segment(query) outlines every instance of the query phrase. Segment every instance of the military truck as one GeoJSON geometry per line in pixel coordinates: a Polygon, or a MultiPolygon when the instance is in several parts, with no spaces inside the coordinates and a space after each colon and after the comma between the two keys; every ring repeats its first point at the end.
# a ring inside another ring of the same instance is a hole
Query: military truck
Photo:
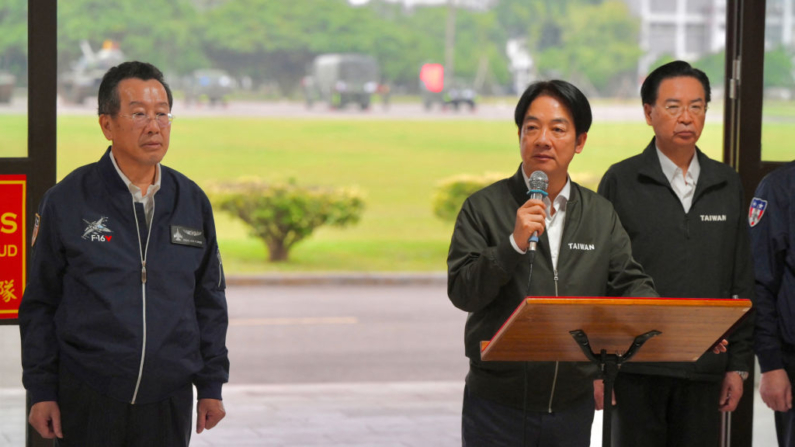
{"type": "Polygon", "coordinates": [[[185,79],[185,98],[187,104],[198,103],[205,97],[211,106],[218,104],[226,105],[226,97],[233,92],[236,87],[236,80],[224,70],[220,69],[200,69],[195,71],[185,79]]]}
{"type": "Polygon", "coordinates": [[[0,69],[0,104],[5,103],[11,103],[12,95],[15,84],[15,76],[8,72],[0,69]]]}
{"type": "Polygon", "coordinates": [[[103,48],[94,53],[87,41],[81,41],[82,57],[72,65],[71,69],[59,76],[58,85],[58,93],[64,101],[76,104],[82,104],[86,98],[97,96],[102,78],[109,69],[125,61],[124,55],[116,42],[108,40],[103,43],[103,48]]]}
{"type": "Polygon", "coordinates": [[[351,103],[356,104],[363,110],[369,109],[371,101],[371,96],[378,88],[379,82],[379,68],[375,59],[368,55],[356,54],[325,54],[316,57],[310,68],[309,73],[302,81],[307,106],[311,107],[315,101],[325,102],[331,107],[339,109],[351,103]]]}

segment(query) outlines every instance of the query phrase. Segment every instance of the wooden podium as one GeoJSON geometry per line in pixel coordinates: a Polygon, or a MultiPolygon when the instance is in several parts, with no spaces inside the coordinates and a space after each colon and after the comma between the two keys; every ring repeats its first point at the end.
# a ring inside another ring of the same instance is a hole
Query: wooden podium
{"type": "Polygon", "coordinates": [[[527,297],[517,308],[491,340],[481,342],[481,360],[486,361],[558,361],[577,362],[590,361],[596,363],[602,372],[604,381],[603,447],[609,447],[611,440],[611,400],[613,384],[620,365],[630,360],[649,362],[692,362],[711,349],[736,328],[749,313],[751,302],[746,299],[621,298],[555,297],[527,297]]]}

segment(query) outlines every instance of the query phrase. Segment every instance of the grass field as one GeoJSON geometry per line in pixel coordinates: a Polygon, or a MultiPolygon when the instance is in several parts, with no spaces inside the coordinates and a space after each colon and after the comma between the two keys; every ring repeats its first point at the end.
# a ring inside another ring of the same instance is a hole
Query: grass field
{"type": "MultiPolygon", "coordinates": [[[[360,224],[346,229],[322,229],[291,251],[291,262],[279,264],[267,263],[267,251],[258,240],[249,237],[243,225],[221,213],[216,216],[220,242],[227,270],[231,273],[277,271],[443,271],[453,224],[440,221],[431,214],[431,198],[438,181],[453,174],[495,172],[511,175],[520,163],[515,126],[508,122],[467,121],[368,121],[199,118],[182,118],[174,122],[170,152],[163,163],[184,173],[202,185],[243,176],[257,176],[272,180],[294,178],[301,184],[356,186],[366,194],[366,211],[360,224]]],[[[639,152],[650,140],[652,132],[644,123],[597,123],[591,130],[584,152],[576,156],[571,166],[572,176],[593,187],[609,165],[639,152]]],[[[93,116],[60,116],[58,120],[58,177],[61,178],[76,167],[96,161],[107,145],[93,116]]],[[[25,116],[0,115],[0,157],[24,155],[25,116]]],[[[783,159],[794,158],[789,148],[779,148],[782,142],[794,141],[795,125],[780,123],[765,124],[765,140],[783,159]]],[[[711,158],[721,157],[722,127],[708,123],[699,145],[711,158]]]]}

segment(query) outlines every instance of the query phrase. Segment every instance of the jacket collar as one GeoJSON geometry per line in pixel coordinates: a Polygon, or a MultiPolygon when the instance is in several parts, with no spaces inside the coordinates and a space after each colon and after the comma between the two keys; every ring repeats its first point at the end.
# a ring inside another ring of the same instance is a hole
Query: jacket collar
{"type": "MultiPolygon", "coordinates": [[[[522,172],[522,164],[520,164],[514,176],[508,179],[509,188],[513,197],[519,206],[523,205],[529,198],[527,183],[525,183],[524,176],[522,172]]],[[[578,185],[573,181],[571,181],[571,186],[570,195],[568,199],[568,204],[576,203],[579,198],[579,192],[578,185]]]]}
{"type": "MultiPolygon", "coordinates": [[[[110,158],[111,156],[111,149],[109,146],[105,153],[97,163],[97,168],[107,188],[107,192],[115,199],[122,199],[126,203],[131,200],[132,195],[128,187],[120,177],[110,158]]],[[[177,187],[173,177],[170,173],[169,169],[161,164],[161,170],[160,174],[161,186],[156,195],[157,203],[168,203],[175,196],[177,187]]]]}
{"type": "MultiPolygon", "coordinates": [[[[697,146],[696,153],[701,170],[697,183],[694,196],[694,200],[706,190],[710,188],[726,182],[726,179],[722,177],[718,171],[717,167],[710,158],[705,155],[697,146]]],[[[638,170],[638,175],[648,178],[660,184],[670,188],[670,183],[663,173],[656,151],[655,137],[651,141],[641,155],[642,159],[642,163],[638,170]]]]}
{"type": "Polygon", "coordinates": [[[109,146],[104,154],[98,162],[98,169],[110,192],[114,195],[123,193],[130,194],[128,187],[121,178],[113,165],[111,158],[111,147],[109,146]]]}

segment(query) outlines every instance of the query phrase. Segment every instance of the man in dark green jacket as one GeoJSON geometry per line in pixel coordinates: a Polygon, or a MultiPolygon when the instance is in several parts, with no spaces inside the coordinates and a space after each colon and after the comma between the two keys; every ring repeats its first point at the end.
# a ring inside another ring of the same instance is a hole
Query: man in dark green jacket
{"type": "MultiPolygon", "coordinates": [[[[654,128],[655,137],[642,153],[612,166],[602,179],[598,192],[611,201],[632,240],[633,255],[653,279],[660,296],[682,298],[752,298],[754,283],[745,205],[739,176],[731,167],[708,158],[695,146],[703,128],[710,95],[709,80],[703,72],[681,60],[657,68],[648,76],[640,91],[647,123],[654,128]]],[[[729,338],[728,352],[720,355],[705,353],[696,363],[627,363],[622,367],[615,384],[616,409],[613,413],[613,446],[684,447],[718,446],[721,412],[734,411],[743,393],[743,383],[752,364],[752,322],[748,322],[729,338]]]]}
{"type": "Polygon", "coordinates": [[[515,112],[522,163],[515,175],[485,188],[467,199],[458,216],[448,256],[448,295],[455,306],[469,313],[466,325],[465,348],[471,363],[464,394],[462,437],[464,446],[588,446],[594,411],[594,380],[597,376],[596,368],[586,363],[522,362],[484,362],[480,360],[480,342],[491,338],[526,296],[656,296],[652,282],[632,258],[629,238],[608,201],[568,179],[568,166],[575,154],[583,150],[592,118],[589,102],[575,86],[563,81],[533,83],[522,95],[515,112]],[[543,171],[549,178],[548,196],[544,200],[528,199],[528,179],[534,171],[543,171]],[[540,235],[529,287],[530,263],[527,253],[530,237],[535,233],[540,235]]]}

